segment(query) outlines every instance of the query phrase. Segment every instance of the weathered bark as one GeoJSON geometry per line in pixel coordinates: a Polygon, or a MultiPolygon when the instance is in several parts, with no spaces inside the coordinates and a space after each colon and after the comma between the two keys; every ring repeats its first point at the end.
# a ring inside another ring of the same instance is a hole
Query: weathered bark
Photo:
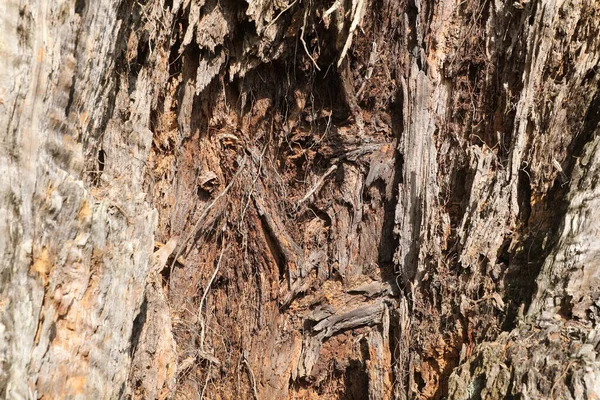
{"type": "Polygon", "coordinates": [[[534,0],[509,3],[497,0],[302,2],[168,1],[69,1],[20,3],[10,0],[1,5],[3,34],[0,50],[6,64],[0,90],[0,125],[5,131],[0,144],[0,260],[0,397],[13,398],[356,398],[589,398],[600,395],[600,332],[599,126],[600,4],[593,0],[534,0]]]}

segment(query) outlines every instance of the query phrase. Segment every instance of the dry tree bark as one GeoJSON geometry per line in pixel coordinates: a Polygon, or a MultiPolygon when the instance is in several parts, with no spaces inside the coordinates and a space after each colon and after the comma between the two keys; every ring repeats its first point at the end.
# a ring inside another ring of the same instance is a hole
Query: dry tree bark
{"type": "Polygon", "coordinates": [[[183,0],[5,1],[0,5],[4,73],[0,81],[0,217],[0,398],[227,398],[272,399],[333,398],[362,399],[593,398],[600,395],[600,203],[600,91],[600,4],[594,0],[425,0],[281,1],[183,0]]]}

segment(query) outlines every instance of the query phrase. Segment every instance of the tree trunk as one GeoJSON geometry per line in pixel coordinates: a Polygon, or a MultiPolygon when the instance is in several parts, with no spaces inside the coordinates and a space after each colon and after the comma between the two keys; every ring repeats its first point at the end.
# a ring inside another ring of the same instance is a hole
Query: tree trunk
{"type": "Polygon", "coordinates": [[[600,4],[594,0],[427,0],[277,1],[190,0],[6,1],[0,5],[2,24],[0,51],[6,65],[0,84],[0,172],[0,398],[239,398],[243,399],[590,398],[600,395],[600,136],[600,4]]]}

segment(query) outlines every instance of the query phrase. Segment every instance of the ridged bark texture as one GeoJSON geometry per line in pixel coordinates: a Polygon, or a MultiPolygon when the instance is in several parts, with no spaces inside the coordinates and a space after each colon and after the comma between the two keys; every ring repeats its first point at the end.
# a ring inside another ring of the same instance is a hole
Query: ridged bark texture
{"type": "Polygon", "coordinates": [[[143,398],[366,399],[592,398],[600,396],[600,137],[600,4],[594,0],[364,0],[340,1],[129,0],[5,1],[0,5],[0,53],[5,65],[0,85],[0,257],[0,398],[143,398]]]}

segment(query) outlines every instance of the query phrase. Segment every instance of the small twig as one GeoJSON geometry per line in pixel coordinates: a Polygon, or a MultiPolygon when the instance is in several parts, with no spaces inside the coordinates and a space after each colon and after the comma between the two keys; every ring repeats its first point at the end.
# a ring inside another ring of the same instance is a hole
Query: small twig
{"type": "Polygon", "coordinates": [[[114,203],[109,204],[113,207],[115,207],[125,218],[128,225],[132,225],[129,217],[122,207],[115,203],[114,203]]]}
{"type": "Polygon", "coordinates": [[[298,207],[304,202],[310,198],[321,186],[326,178],[338,168],[337,164],[335,164],[330,167],[312,187],[305,195],[297,204],[296,207],[298,207]]]}
{"type": "Polygon", "coordinates": [[[564,171],[560,163],[553,157],[552,158],[551,163],[556,170],[557,170],[564,182],[568,182],[568,178],[564,172],[564,171]]]}
{"type": "Polygon", "coordinates": [[[324,12],[323,17],[324,20],[327,17],[339,8],[341,4],[340,0],[336,0],[332,6],[324,12]]]}
{"type": "Polygon", "coordinates": [[[203,352],[204,349],[205,327],[204,319],[202,315],[202,309],[208,293],[213,282],[215,278],[219,271],[222,258],[226,248],[225,244],[223,243],[220,255],[218,259],[217,264],[213,273],[211,277],[204,290],[198,309],[198,318],[200,322],[201,326],[200,337],[200,347],[203,352]]]}
{"type": "Polygon", "coordinates": [[[305,28],[306,26],[309,7],[307,7],[304,14],[304,19],[303,24],[301,28],[301,34],[300,38],[304,48],[305,52],[312,62],[315,68],[319,71],[320,71],[320,69],[317,64],[313,57],[311,55],[308,50],[307,45],[304,39],[305,28]]]}
{"type": "Polygon", "coordinates": [[[242,357],[242,363],[245,365],[248,372],[250,383],[251,383],[254,397],[255,400],[259,400],[258,390],[257,390],[255,377],[251,368],[244,354],[242,357]]]}
{"type": "Polygon", "coordinates": [[[337,64],[338,68],[340,67],[352,43],[353,37],[354,32],[360,23],[362,19],[366,0],[357,0],[352,2],[352,21],[348,32],[348,36],[344,45],[337,64]]]}
{"type": "Polygon", "coordinates": [[[200,396],[200,400],[201,400],[204,398],[205,392],[209,382],[212,364],[209,364],[209,366],[206,373],[206,379],[201,392],[200,396]]]}
{"type": "Polygon", "coordinates": [[[296,0],[295,0],[291,3],[274,18],[265,28],[264,31],[268,30],[281,16],[283,14],[293,6],[298,1],[296,0]]]}
{"type": "Polygon", "coordinates": [[[471,135],[476,138],[480,140],[486,148],[487,147],[490,151],[494,151],[498,145],[498,143],[492,147],[489,146],[479,135],[472,133],[471,135]]]}
{"type": "Polygon", "coordinates": [[[553,394],[560,380],[561,380],[565,377],[568,372],[568,371],[575,362],[574,360],[573,360],[569,362],[563,372],[559,377],[553,384],[550,394],[550,398],[553,398],[553,394]]]}

